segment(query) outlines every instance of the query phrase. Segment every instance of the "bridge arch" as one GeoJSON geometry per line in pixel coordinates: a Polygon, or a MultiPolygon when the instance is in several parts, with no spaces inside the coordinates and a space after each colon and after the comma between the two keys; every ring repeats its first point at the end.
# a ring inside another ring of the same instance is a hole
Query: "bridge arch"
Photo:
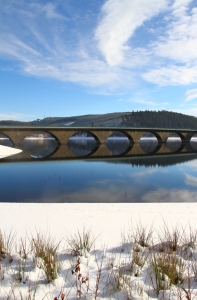
{"type": "Polygon", "coordinates": [[[38,134],[42,134],[46,133],[50,135],[60,144],[60,142],[58,138],[54,133],[49,130],[45,130],[44,128],[41,130],[33,130],[26,133],[25,137],[23,137],[23,140],[29,136],[29,135],[38,134]]]}
{"type": "Polygon", "coordinates": [[[0,146],[2,144],[3,145],[11,147],[14,147],[14,144],[12,140],[9,136],[5,134],[0,132],[0,146]],[[6,143],[1,143],[1,139],[7,139],[9,140],[4,142],[6,143]]]}
{"type": "Polygon", "coordinates": [[[60,145],[60,143],[56,137],[52,134],[51,133],[44,130],[36,130],[38,131],[33,131],[28,133],[22,141],[21,144],[22,150],[24,151],[32,157],[36,159],[40,159],[38,158],[44,159],[52,155],[59,149],[60,145]]]}
{"type": "Polygon", "coordinates": [[[153,134],[157,139],[158,140],[158,144],[162,143],[162,139],[160,135],[155,131],[153,130],[148,131],[153,134]]]}
{"type": "Polygon", "coordinates": [[[117,129],[119,130],[115,130],[114,133],[117,132],[121,132],[123,134],[129,139],[130,143],[134,143],[134,141],[131,135],[124,129],[117,129]]]}
{"type": "Polygon", "coordinates": [[[91,132],[91,130],[86,130],[88,131],[85,130],[83,131],[89,133],[96,141],[98,146],[99,144],[100,146],[100,142],[101,143],[99,139],[95,133],[91,132]]]}
{"type": "Polygon", "coordinates": [[[124,130],[114,130],[114,132],[110,135],[109,136],[106,141],[106,146],[112,154],[114,156],[120,156],[124,155],[128,152],[130,151],[133,146],[134,143],[132,138],[127,132],[126,134],[124,130]]]}
{"type": "Polygon", "coordinates": [[[61,144],[60,140],[58,138],[54,133],[49,130],[43,130],[43,132],[45,132],[49,134],[60,144],[61,144]]]}
{"type": "Polygon", "coordinates": [[[80,130],[76,132],[68,139],[67,144],[67,146],[70,150],[75,156],[80,156],[85,157],[93,155],[98,149],[100,145],[100,142],[97,136],[93,135],[91,131],[84,130],[80,130]]]}
{"type": "Polygon", "coordinates": [[[168,147],[171,151],[173,153],[178,153],[182,151],[185,146],[185,142],[186,140],[184,136],[185,135],[183,135],[175,130],[176,131],[171,132],[168,137],[166,141],[167,148],[168,147]]]}
{"type": "Polygon", "coordinates": [[[182,143],[186,141],[186,139],[184,135],[180,132],[175,130],[174,133],[176,133],[180,138],[182,142],[182,143]]]}
{"type": "Polygon", "coordinates": [[[74,133],[70,136],[68,140],[74,136],[75,136],[80,133],[80,134],[87,133],[91,135],[95,140],[97,143],[98,144],[100,144],[100,141],[96,134],[90,130],[83,129],[85,130],[79,130],[74,133]]]}
{"type": "Polygon", "coordinates": [[[162,140],[159,134],[153,130],[148,130],[142,135],[139,141],[139,144],[142,150],[148,155],[155,153],[159,150],[162,144],[162,140]]]}
{"type": "Polygon", "coordinates": [[[190,146],[191,146],[193,151],[197,152],[197,132],[193,134],[190,140],[190,146]]]}

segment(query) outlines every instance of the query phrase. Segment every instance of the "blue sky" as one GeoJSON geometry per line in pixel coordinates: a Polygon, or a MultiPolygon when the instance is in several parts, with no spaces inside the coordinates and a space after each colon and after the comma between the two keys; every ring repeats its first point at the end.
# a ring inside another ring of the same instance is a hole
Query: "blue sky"
{"type": "Polygon", "coordinates": [[[68,0],[38,1],[26,0],[0,0],[0,120],[11,119],[24,121],[53,116],[66,116],[142,110],[167,110],[197,116],[197,0],[68,0]]]}

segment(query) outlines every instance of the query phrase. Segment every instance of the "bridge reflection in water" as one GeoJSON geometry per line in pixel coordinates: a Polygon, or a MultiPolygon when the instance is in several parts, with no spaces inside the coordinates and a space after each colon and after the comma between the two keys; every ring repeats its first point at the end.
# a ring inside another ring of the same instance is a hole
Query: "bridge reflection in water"
{"type": "Polygon", "coordinates": [[[192,137],[197,133],[193,130],[146,129],[116,128],[84,128],[82,131],[82,128],[26,128],[7,128],[1,127],[0,130],[1,137],[4,137],[4,145],[13,146],[24,151],[11,157],[4,158],[3,161],[33,161],[41,159],[48,160],[61,160],[86,158],[89,159],[101,159],[119,157],[144,157],[150,155],[158,156],[163,155],[184,154],[197,152],[197,142],[192,141],[192,137]],[[51,135],[51,139],[46,138],[38,139],[27,139],[28,135],[40,131],[51,135]],[[75,136],[78,131],[88,134],[82,139],[75,136]],[[173,138],[176,138],[176,142],[170,142],[170,137],[173,132],[173,138]],[[113,137],[116,132],[122,133],[120,137],[113,137]],[[147,133],[149,134],[149,138],[147,138],[147,133]]]}

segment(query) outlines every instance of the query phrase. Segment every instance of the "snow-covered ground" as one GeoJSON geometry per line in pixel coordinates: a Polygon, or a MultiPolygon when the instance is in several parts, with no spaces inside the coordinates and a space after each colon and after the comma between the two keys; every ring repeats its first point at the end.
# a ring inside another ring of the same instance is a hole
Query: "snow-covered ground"
{"type": "Polygon", "coordinates": [[[0,203],[0,226],[6,250],[4,250],[0,264],[0,299],[31,299],[35,290],[35,299],[53,299],[64,294],[66,299],[76,299],[81,292],[81,299],[95,299],[96,295],[98,299],[197,299],[197,258],[196,230],[197,226],[197,205],[193,203],[166,203],[158,204],[142,203],[122,204],[70,204],[66,203],[58,204],[45,204],[0,203]],[[66,240],[75,236],[77,241],[78,231],[82,237],[84,231],[89,232],[91,236],[96,238],[89,253],[84,249],[80,249],[78,255],[74,256],[74,241],[72,249],[66,240]],[[48,251],[48,261],[43,254],[36,253],[37,244],[41,244],[49,236],[57,242],[61,241],[57,253],[57,259],[54,253],[48,251]],[[56,278],[48,284],[46,272],[51,273],[51,265],[56,258],[61,266],[56,278]],[[176,274],[172,274],[177,281],[176,285],[170,285],[170,274],[168,277],[169,261],[171,265],[175,264],[176,274]],[[152,225],[153,236],[143,245],[143,240],[146,242],[146,238],[142,237],[140,242],[139,234],[148,234],[152,225]],[[157,267],[161,278],[159,287],[158,278],[154,274],[154,259],[158,260],[157,267]],[[16,235],[12,244],[8,242],[10,233],[16,235]],[[164,273],[159,265],[160,260],[165,264],[164,273]],[[29,288],[31,292],[31,298],[27,297],[29,288]],[[192,298],[187,298],[187,293],[191,292],[192,298]],[[28,246],[33,240],[32,249],[28,246]],[[163,244],[158,236],[162,235],[163,244]],[[37,236],[39,232],[40,243],[37,236]],[[167,227],[171,233],[167,232],[167,227]]]}
{"type": "Polygon", "coordinates": [[[5,157],[20,153],[21,152],[23,151],[19,149],[18,149],[5,146],[1,145],[0,146],[0,159],[5,157]]]}

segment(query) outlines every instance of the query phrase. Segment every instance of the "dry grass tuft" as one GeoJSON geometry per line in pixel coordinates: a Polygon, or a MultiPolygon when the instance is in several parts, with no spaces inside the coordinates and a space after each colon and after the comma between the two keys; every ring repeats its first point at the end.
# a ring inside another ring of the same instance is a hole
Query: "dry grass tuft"
{"type": "Polygon", "coordinates": [[[35,265],[39,268],[43,270],[46,277],[47,282],[50,282],[57,278],[62,268],[62,263],[58,261],[58,250],[60,243],[60,242],[57,243],[49,236],[37,233],[37,237],[36,238],[32,238],[32,253],[33,251],[35,265]]]}
{"type": "Polygon", "coordinates": [[[72,255],[79,256],[83,256],[87,257],[90,251],[94,244],[96,239],[93,234],[91,229],[87,230],[84,228],[83,227],[83,232],[81,233],[80,234],[79,229],[76,234],[72,235],[71,236],[66,238],[66,241],[69,247],[69,249],[72,255]]]}

